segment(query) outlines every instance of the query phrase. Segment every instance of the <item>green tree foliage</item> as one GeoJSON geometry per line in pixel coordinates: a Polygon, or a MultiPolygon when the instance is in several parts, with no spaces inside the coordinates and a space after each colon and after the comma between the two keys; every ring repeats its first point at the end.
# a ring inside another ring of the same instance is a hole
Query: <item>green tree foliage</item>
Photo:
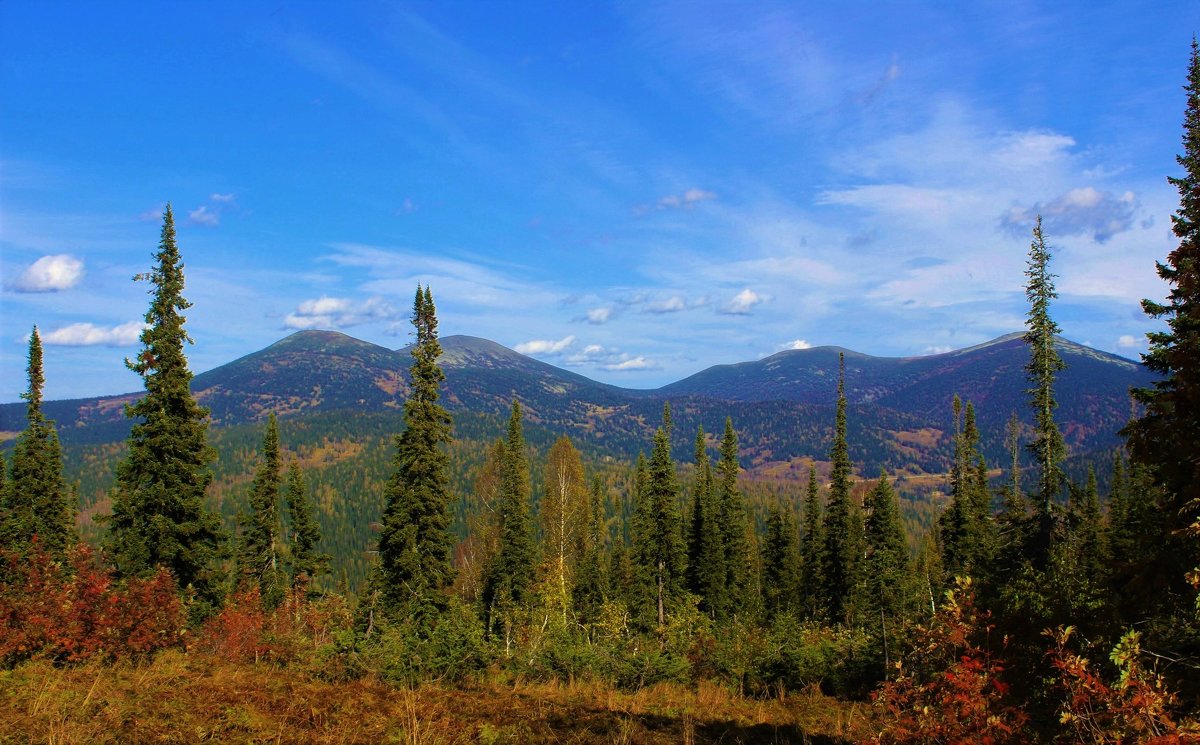
{"type": "Polygon", "coordinates": [[[717,497],[719,502],[724,546],[726,575],[725,586],[729,614],[735,617],[754,612],[757,595],[754,581],[757,577],[757,572],[753,571],[751,562],[753,557],[750,541],[747,512],[744,498],[738,486],[738,474],[740,469],[738,457],[738,442],[731,418],[727,416],[719,451],[719,460],[717,466],[717,497]]]}
{"type": "Polygon", "coordinates": [[[184,275],[170,204],[166,209],[154,270],[136,277],[150,282],[152,299],[144,320],[148,325],[141,334],[142,352],[126,365],[143,378],[147,395],[126,408],[126,415],[135,420],[129,438],[127,455],[118,466],[106,547],[119,574],[124,577],[149,577],[159,565],[169,569],[185,592],[190,587],[200,602],[193,609],[193,618],[204,614],[219,601],[220,587],[217,563],[224,536],[218,516],[205,508],[205,492],[212,478],[209,465],[215,454],[208,444],[208,411],[197,404],[190,391],[191,374],[183,347],[191,341],[184,328],[184,311],[192,305],[183,297],[184,275]]]}
{"type": "Polygon", "coordinates": [[[447,477],[448,459],[445,450],[451,440],[451,418],[439,402],[441,384],[446,376],[436,362],[442,350],[438,339],[436,311],[430,289],[417,287],[412,320],[416,340],[412,346],[411,391],[405,403],[405,430],[397,438],[392,474],[384,490],[385,506],[379,543],[380,583],[386,606],[398,617],[416,617],[432,623],[437,613],[446,607],[445,591],[453,581],[449,505],[451,498],[447,477]]]}
{"type": "Polygon", "coordinates": [[[581,539],[578,551],[579,563],[576,582],[573,589],[573,601],[576,614],[583,620],[593,620],[601,606],[610,595],[609,570],[605,560],[606,530],[605,508],[607,488],[603,478],[598,474],[593,477],[587,497],[587,507],[584,526],[580,533],[581,539]]]}
{"type": "Polygon", "coordinates": [[[1001,575],[1015,568],[1023,559],[1029,516],[1029,506],[1021,487],[1020,448],[1020,425],[1015,411],[1011,416],[1006,427],[1006,443],[1009,453],[1008,480],[1004,492],[1002,508],[997,518],[996,543],[997,564],[996,572],[1001,575]]]}
{"type": "Polygon", "coordinates": [[[499,546],[497,555],[487,572],[483,597],[489,627],[502,620],[514,609],[527,602],[533,586],[537,560],[530,515],[530,503],[531,491],[529,467],[522,427],[522,415],[519,403],[514,400],[509,423],[502,468],[499,502],[499,546]]]}
{"type": "Polygon", "coordinates": [[[880,479],[865,498],[865,570],[855,606],[864,624],[879,631],[883,647],[886,669],[897,620],[910,614],[915,596],[913,572],[897,499],[885,472],[881,472],[880,479]]]}
{"type": "Polygon", "coordinates": [[[279,549],[281,526],[279,511],[282,471],[278,424],[273,412],[269,417],[262,445],[262,460],[255,473],[248,499],[249,512],[242,525],[238,556],[239,582],[257,586],[263,607],[268,611],[277,607],[282,600],[285,590],[284,574],[279,559],[279,549]]]}
{"type": "Polygon", "coordinates": [[[1194,38],[1185,89],[1187,96],[1183,127],[1183,153],[1176,157],[1184,175],[1167,179],[1180,193],[1180,206],[1172,218],[1173,230],[1180,243],[1157,267],[1158,275],[1171,287],[1165,302],[1142,300],[1143,309],[1150,317],[1164,320],[1167,329],[1148,333],[1149,349],[1143,356],[1143,364],[1163,377],[1150,388],[1134,391],[1135,398],[1145,406],[1144,414],[1126,428],[1132,461],[1144,466],[1155,484],[1164,490],[1163,510],[1171,537],[1155,555],[1176,574],[1182,575],[1182,569],[1197,567],[1194,577],[1200,587],[1200,443],[1200,50],[1194,38]],[[1182,546],[1178,541],[1186,532],[1192,535],[1182,546]]]}
{"type": "Polygon", "coordinates": [[[840,368],[834,439],[830,454],[832,465],[830,493],[822,531],[824,536],[823,569],[825,612],[831,622],[847,621],[851,596],[859,577],[863,552],[863,529],[861,509],[851,496],[851,480],[852,466],[848,455],[844,360],[842,354],[840,368]]]}
{"type": "Polygon", "coordinates": [[[308,486],[302,470],[296,462],[292,460],[287,471],[285,496],[288,512],[290,547],[290,558],[289,565],[291,584],[294,588],[305,587],[312,595],[312,583],[327,572],[331,557],[317,550],[321,540],[320,527],[313,515],[313,507],[308,496],[308,486]]]}
{"type": "Polygon", "coordinates": [[[61,450],[54,423],[46,418],[42,410],[42,391],[44,386],[43,355],[39,333],[36,325],[30,334],[28,357],[28,391],[20,396],[27,401],[27,426],[18,438],[13,452],[11,481],[0,492],[0,542],[11,550],[25,552],[35,534],[42,549],[55,559],[62,560],[74,539],[74,507],[71,503],[72,495],[64,479],[61,450]]]}
{"type": "Polygon", "coordinates": [[[707,452],[705,434],[701,426],[697,433],[695,449],[696,456],[696,476],[688,530],[688,589],[701,598],[700,608],[712,618],[725,618],[728,608],[725,525],[723,506],[716,493],[711,464],[707,452]]]}
{"type": "Polygon", "coordinates": [[[980,437],[972,404],[966,404],[964,423],[961,401],[956,394],[953,401],[955,428],[954,454],[951,472],[951,504],[939,520],[940,535],[943,543],[943,566],[949,576],[960,575],[981,578],[991,566],[995,544],[994,523],[991,513],[986,464],[979,450],[980,437]]]}
{"type": "Polygon", "coordinates": [[[799,601],[800,565],[800,555],[798,541],[798,529],[791,505],[774,503],[769,508],[762,550],[762,578],[763,608],[766,618],[770,620],[784,613],[794,612],[799,601]]]}
{"type": "Polygon", "coordinates": [[[1054,394],[1054,384],[1057,373],[1066,368],[1054,345],[1060,328],[1050,315],[1050,302],[1057,297],[1050,267],[1051,253],[1046,244],[1040,214],[1034,226],[1026,272],[1026,297],[1031,306],[1026,321],[1027,331],[1023,338],[1029,346],[1031,357],[1026,369],[1031,387],[1028,391],[1034,415],[1034,440],[1027,446],[1038,464],[1038,480],[1035,493],[1038,527],[1029,550],[1036,566],[1043,567],[1055,532],[1055,506],[1061,493],[1063,481],[1062,462],[1065,456],[1065,445],[1054,416],[1057,405],[1054,394]]]}
{"type": "Polygon", "coordinates": [[[503,465],[505,457],[505,443],[503,438],[497,440],[487,449],[484,461],[478,468],[468,500],[468,513],[466,519],[467,535],[455,550],[456,577],[455,582],[456,594],[469,602],[481,601],[487,572],[499,550],[499,510],[503,465]]]}
{"type": "Polygon", "coordinates": [[[815,467],[810,469],[804,501],[803,530],[800,547],[801,571],[799,582],[800,606],[803,617],[810,620],[818,620],[822,618],[825,605],[824,600],[824,538],[822,526],[822,510],[815,467]]]}
{"type": "Polygon", "coordinates": [[[648,627],[665,624],[667,611],[673,608],[685,590],[686,555],[679,512],[679,486],[669,444],[670,410],[668,405],[664,410],[664,423],[655,433],[651,458],[646,466],[639,462],[638,484],[638,506],[635,515],[633,557],[635,577],[636,620],[648,627]]]}
{"type": "Polygon", "coordinates": [[[543,572],[547,579],[554,606],[559,612],[563,625],[567,622],[576,572],[584,543],[582,533],[586,532],[590,509],[581,456],[568,437],[562,435],[554,444],[547,455],[543,473],[544,493],[539,509],[544,547],[543,572]]]}

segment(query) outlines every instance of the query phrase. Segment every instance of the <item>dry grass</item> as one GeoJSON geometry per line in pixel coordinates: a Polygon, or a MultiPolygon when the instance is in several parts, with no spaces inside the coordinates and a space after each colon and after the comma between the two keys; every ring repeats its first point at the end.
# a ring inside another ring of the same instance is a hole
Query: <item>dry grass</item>
{"type": "Polygon", "coordinates": [[[855,741],[863,738],[869,723],[859,707],[812,693],[769,700],[744,699],[714,684],[702,683],[695,689],[663,684],[634,692],[621,692],[596,683],[543,683],[479,684],[463,690],[426,685],[410,690],[369,679],[336,684],[309,680],[293,672],[265,666],[236,665],[171,651],[148,664],[59,668],[37,661],[0,674],[0,743],[182,743],[215,742],[272,743],[648,743],[789,743],[855,741]]]}

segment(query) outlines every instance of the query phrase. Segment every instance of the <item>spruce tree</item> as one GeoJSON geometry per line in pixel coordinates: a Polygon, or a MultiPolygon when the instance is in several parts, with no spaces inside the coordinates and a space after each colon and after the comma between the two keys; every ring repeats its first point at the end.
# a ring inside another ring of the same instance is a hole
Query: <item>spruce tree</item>
{"type": "Polygon", "coordinates": [[[280,452],[278,423],[273,412],[269,417],[262,445],[263,459],[255,473],[248,499],[249,512],[245,518],[240,542],[239,559],[242,581],[258,587],[263,608],[270,610],[278,606],[284,595],[284,577],[278,554],[281,525],[279,513],[282,460],[280,452]]]}
{"type": "Polygon", "coordinates": [[[290,528],[290,560],[289,565],[292,587],[305,587],[310,595],[315,594],[311,583],[328,571],[328,565],[331,557],[318,551],[321,540],[320,528],[313,514],[313,507],[309,500],[307,483],[297,462],[293,461],[288,466],[285,497],[287,505],[290,528]]]}
{"type": "Polygon", "coordinates": [[[5,490],[0,491],[3,507],[0,511],[0,538],[6,548],[24,553],[35,535],[40,547],[56,559],[64,559],[68,546],[75,541],[73,496],[63,477],[61,449],[54,423],[46,418],[42,410],[42,391],[44,386],[43,355],[38,329],[35,325],[30,335],[28,357],[28,391],[20,396],[27,401],[27,426],[18,438],[12,456],[12,477],[5,490]]]}
{"type": "Polygon", "coordinates": [[[845,388],[844,355],[840,355],[840,366],[834,440],[830,452],[832,467],[830,494],[822,531],[824,536],[823,567],[825,614],[830,621],[847,622],[851,596],[859,576],[863,551],[861,507],[852,500],[850,479],[852,470],[846,437],[847,423],[845,388]]]}
{"type": "Polygon", "coordinates": [[[865,523],[866,565],[862,584],[862,596],[856,604],[866,625],[880,630],[886,660],[889,654],[889,634],[894,633],[895,620],[906,616],[911,610],[915,593],[911,564],[897,497],[885,473],[881,470],[880,479],[868,494],[865,501],[865,523]]]}
{"type": "Polygon", "coordinates": [[[751,571],[752,553],[748,538],[748,517],[744,498],[736,483],[740,468],[738,458],[738,442],[731,418],[727,416],[719,452],[720,457],[717,467],[717,491],[722,527],[721,531],[725,552],[725,591],[729,615],[736,616],[753,611],[757,595],[753,582],[756,573],[751,571]]]}
{"type": "Polygon", "coordinates": [[[1034,440],[1028,446],[1039,467],[1036,491],[1037,529],[1029,551],[1036,567],[1043,567],[1054,537],[1056,504],[1062,488],[1063,478],[1061,463],[1065,456],[1065,444],[1053,414],[1057,406],[1054,394],[1055,375],[1066,367],[1055,347],[1055,335],[1061,330],[1050,314],[1050,301],[1057,297],[1049,264],[1052,256],[1046,244],[1040,214],[1034,227],[1027,268],[1026,296],[1030,306],[1024,338],[1030,349],[1030,360],[1025,369],[1032,387],[1028,390],[1034,415],[1034,440]]]}
{"type": "Polygon", "coordinates": [[[593,477],[588,494],[588,507],[579,552],[580,558],[576,584],[573,589],[574,610],[583,622],[593,621],[602,604],[609,598],[609,570],[605,562],[606,527],[605,516],[606,487],[603,478],[598,474],[593,477]]]}
{"type": "Polygon", "coordinates": [[[781,614],[795,611],[798,598],[800,561],[798,541],[798,528],[790,504],[773,503],[769,506],[762,552],[763,609],[768,621],[781,614]]]}
{"type": "Polygon", "coordinates": [[[652,454],[648,464],[639,459],[639,495],[634,529],[635,600],[637,617],[644,626],[664,625],[667,611],[672,609],[685,590],[686,555],[678,506],[679,488],[669,443],[670,406],[664,408],[664,425],[658,428],[654,436],[652,454]]]}
{"type": "Polygon", "coordinates": [[[451,417],[439,403],[440,386],[446,376],[436,362],[442,350],[438,339],[436,311],[429,287],[416,289],[412,321],[415,331],[410,372],[411,386],[404,410],[405,430],[397,437],[391,476],[384,490],[385,505],[379,542],[379,582],[387,610],[397,618],[414,618],[423,625],[431,625],[447,603],[446,591],[455,576],[451,565],[450,500],[447,447],[451,441],[451,417]]]}
{"type": "Polygon", "coordinates": [[[824,536],[822,530],[823,519],[815,467],[810,467],[804,504],[803,531],[800,548],[801,572],[799,582],[800,607],[804,617],[810,620],[821,620],[824,616],[824,536]]]}
{"type": "Polygon", "coordinates": [[[147,576],[160,565],[170,570],[185,593],[190,586],[199,602],[192,609],[193,619],[199,619],[219,602],[220,584],[217,565],[224,538],[219,516],[205,508],[205,492],[212,478],[208,465],[216,455],[207,440],[208,411],[197,403],[190,391],[191,375],[183,345],[192,342],[186,332],[184,311],[192,306],[183,296],[185,271],[178,248],[172,211],[168,203],[154,269],[137,277],[151,283],[151,304],[144,318],[148,326],[141,332],[142,351],[126,365],[143,378],[147,394],[126,409],[126,415],[135,420],[129,437],[127,455],[118,466],[106,548],[120,576],[147,576]]]}
{"type": "Polygon", "coordinates": [[[972,576],[979,579],[990,569],[995,549],[994,521],[991,516],[986,464],[979,450],[979,437],[973,405],[966,404],[965,423],[962,418],[961,402],[957,394],[953,400],[955,428],[954,460],[951,477],[951,505],[938,521],[943,545],[943,564],[948,575],[972,576]]]}
{"type": "Polygon", "coordinates": [[[1200,492],[1200,50],[1194,37],[1187,76],[1182,154],[1176,156],[1184,174],[1167,179],[1180,195],[1180,206],[1172,217],[1173,230],[1180,243],[1156,268],[1159,275],[1170,287],[1165,303],[1146,299],[1141,304],[1147,316],[1165,321],[1166,329],[1148,333],[1149,349],[1143,356],[1144,365],[1161,377],[1150,388],[1134,390],[1135,397],[1144,407],[1143,415],[1126,428],[1131,459],[1146,469],[1153,482],[1164,490],[1163,511],[1168,539],[1160,543],[1160,563],[1177,578],[1190,568],[1196,585],[1200,586],[1200,492]],[[1180,545],[1179,538],[1190,533],[1190,539],[1180,545]]]}
{"type": "Polygon", "coordinates": [[[723,515],[714,487],[711,465],[707,453],[705,435],[702,426],[698,431],[695,445],[696,459],[696,482],[689,527],[688,556],[688,589],[701,598],[700,608],[712,618],[724,618],[728,606],[726,556],[723,515]]]}
{"type": "Polygon", "coordinates": [[[522,415],[519,403],[514,400],[509,421],[502,468],[499,510],[499,551],[486,577],[483,597],[489,627],[529,600],[534,581],[536,559],[530,511],[531,490],[529,468],[522,426],[522,415]]]}

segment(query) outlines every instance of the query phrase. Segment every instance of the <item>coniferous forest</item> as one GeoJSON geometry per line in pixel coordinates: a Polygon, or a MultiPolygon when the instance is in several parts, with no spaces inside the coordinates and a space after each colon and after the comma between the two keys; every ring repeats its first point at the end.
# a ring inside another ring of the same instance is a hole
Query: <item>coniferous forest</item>
{"type": "Polygon", "coordinates": [[[953,424],[942,508],[923,517],[902,503],[889,468],[868,472],[852,457],[855,408],[847,405],[844,366],[829,411],[830,446],[798,480],[762,485],[744,477],[736,407],[713,432],[664,405],[634,461],[585,452],[565,433],[530,443],[528,402],[514,398],[505,415],[456,419],[445,405],[435,288],[417,285],[412,304],[412,365],[400,431],[388,432],[379,472],[343,474],[379,493],[383,510],[341,516],[371,526],[364,545],[348,546],[329,520],[331,493],[315,489],[301,452],[287,447],[291,417],[273,410],[250,432],[235,464],[217,462],[209,413],[191,394],[183,260],[169,204],[151,269],[137,277],[151,289],[139,351],[125,363],[144,381],[145,394],[124,408],[132,429],[114,459],[106,509],[80,521],[78,483],[68,481],[56,426],[42,410],[46,371],[38,328],[29,335],[26,423],[0,469],[0,741],[470,742],[1200,742],[1200,48],[1193,44],[1187,80],[1177,211],[1170,217],[1179,245],[1156,266],[1167,300],[1142,302],[1147,317],[1160,320],[1143,361],[1156,381],[1131,393],[1135,405],[1111,458],[1074,464],[1060,425],[1053,241],[1039,217],[1028,227],[1025,397],[1033,426],[986,431],[1008,415],[956,395],[943,403],[953,424]],[[213,504],[214,473],[239,497],[213,504]],[[678,442],[694,442],[690,459],[677,459],[678,442]]]}

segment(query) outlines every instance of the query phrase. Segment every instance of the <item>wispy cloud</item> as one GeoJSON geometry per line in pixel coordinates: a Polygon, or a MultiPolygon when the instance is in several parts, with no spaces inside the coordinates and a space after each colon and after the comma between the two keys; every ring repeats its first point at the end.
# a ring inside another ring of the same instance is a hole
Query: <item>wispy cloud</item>
{"type": "Polygon", "coordinates": [[[613,309],[607,306],[603,306],[589,309],[585,314],[585,318],[588,323],[599,325],[609,322],[613,316],[613,309]]]}
{"type": "Polygon", "coordinates": [[[687,305],[683,297],[678,295],[674,295],[666,298],[647,302],[642,306],[644,312],[655,314],[677,313],[686,309],[687,305]]]}
{"type": "Polygon", "coordinates": [[[610,363],[603,365],[604,369],[615,372],[646,370],[656,369],[655,363],[642,356],[636,356],[617,362],[610,363]]]}
{"type": "Polygon", "coordinates": [[[231,210],[237,210],[236,195],[232,193],[225,194],[221,193],[212,193],[205,203],[188,212],[188,218],[191,223],[205,227],[217,227],[220,223],[223,214],[231,210]]]}
{"type": "Polygon", "coordinates": [[[1100,244],[1107,243],[1114,235],[1133,229],[1139,204],[1133,192],[1127,191],[1119,196],[1107,191],[1101,191],[1089,186],[1075,189],[1045,203],[1036,203],[1029,207],[1014,207],[1000,218],[1000,224],[1010,234],[1021,236],[1029,235],[1038,214],[1042,215],[1045,232],[1049,235],[1087,235],[1100,244]]]}
{"type": "Polygon", "coordinates": [[[637,205],[634,209],[634,213],[639,215],[647,212],[680,209],[691,209],[696,205],[703,202],[717,199],[716,193],[698,188],[689,188],[681,194],[669,194],[662,197],[652,204],[637,205]]]}
{"type": "Polygon", "coordinates": [[[813,346],[809,342],[803,339],[796,339],[791,341],[783,343],[776,348],[780,350],[802,350],[809,349],[813,346]]]}
{"type": "Polygon", "coordinates": [[[41,334],[41,341],[46,345],[75,347],[94,346],[106,346],[113,347],[132,346],[138,342],[142,331],[146,326],[141,322],[131,322],[113,327],[100,327],[90,323],[76,323],[41,334]]]}
{"type": "Polygon", "coordinates": [[[518,344],[513,349],[521,354],[530,355],[556,356],[565,352],[575,341],[576,337],[571,334],[559,340],[532,340],[518,344]]]}
{"type": "Polygon", "coordinates": [[[294,312],[288,314],[284,320],[284,328],[302,330],[312,329],[341,329],[372,321],[399,321],[400,315],[396,309],[381,297],[376,296],[360,302],[345,298],[323,296],[316,299],[302,301],[294,312]]]}
{"type": "Polygon", "coordinates": [[[21,273],[12,283],[11,288],[19,292],[31,293],[56,292],[69,289],[77,285],[84,275],[84,264],[82,260],[70,254],[42,256],[21,273]]]}

